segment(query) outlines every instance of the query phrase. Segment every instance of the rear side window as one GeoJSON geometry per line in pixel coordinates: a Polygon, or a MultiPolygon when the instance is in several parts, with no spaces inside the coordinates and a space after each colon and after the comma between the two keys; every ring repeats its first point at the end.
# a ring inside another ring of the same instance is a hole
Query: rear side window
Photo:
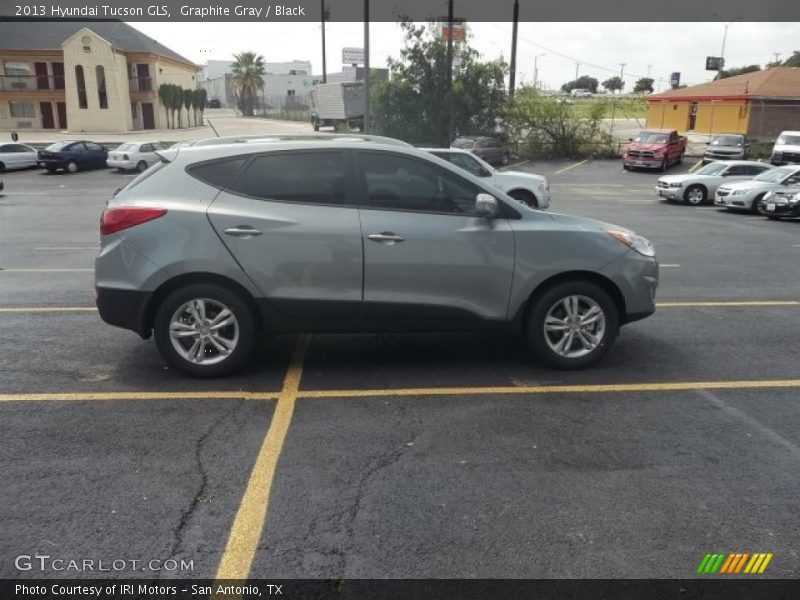
{"type": "Polygon", "coordinates": [[[294,152],[290,153],[274,153],[256,156],[252,160],[238,175],[232,184],[227,187],[228,191],[265,200],[332,205],[341,205],[346,204],[345,183],[348,170],[346,155],[342,152],[294,152]]]}
{"type": "Polygon", "coordinates": [[[215,187],[222,189],[227,187],[247,160],[247,157],[235,157],[225,159],[217,160],[196,164],[186,168],[189,174],[203,182],[215,187]]]}

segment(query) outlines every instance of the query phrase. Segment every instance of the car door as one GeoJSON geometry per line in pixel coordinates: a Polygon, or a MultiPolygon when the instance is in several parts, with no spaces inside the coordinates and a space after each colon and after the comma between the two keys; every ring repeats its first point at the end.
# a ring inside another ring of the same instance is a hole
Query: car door
{"type": "Polygon", "coordinates": [[[266,306],[280,317],[327,318],[357,317],[362,298],[363,256],[359,218],[352,187],[351,160],[348,151],[336,149],[279,151],[204,163],[189,168],[189,173],[222,189],[208,210],[209,219],[220,238],[265,298],[266,306]],[[220,173],[235,172],[232,179],[219,183],[220,173]]]}
{"type": "Polygon", "coordinates": [[[16,144],[17,148],[20,158],[20,166],[25,168],[32,167],[37,165],[37,152],[34,148],[20,144],[16,144]]]}
{"type": "Polygon", "coordinates": [[[475,197],[482,189],[453,172],[425,159],[395,152],[363,150],[357,153],[357,185],[361,201],[360,211],[364,250],[364,304],[362,315],[369,319],[506,319],[514,264],[514,243],[513,232],[506,218],[488,219],[474,216],[475,197]]]}
{"type": "Polygon", "coordinates": [[[91,167],[91,157],[83,142],[76,142],[64,148],[63,152],[67,162],[75,162],[80,169],[88,168],[91,167]]]}
{"type": "Polygon", "coordinates": [[[99,168],[106,167],[107,151],[104,146],[91,142],[85,142],[88,154],[88,159],[92,167],[99,168]]]}
{"type": "Polygon", "coordinates": [[[18,157],[13,144],[6,144],[4,145],[0,145],[0,163],[2,163],[4,169],[10,170],[16,168],[17,169],[18,157]]]}

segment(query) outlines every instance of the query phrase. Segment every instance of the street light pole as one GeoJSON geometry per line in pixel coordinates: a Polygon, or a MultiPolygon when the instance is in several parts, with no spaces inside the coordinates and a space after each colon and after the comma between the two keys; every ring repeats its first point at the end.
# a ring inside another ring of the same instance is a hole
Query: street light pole
{"type": "Polygon", "coordinates": [[[326,13],[325,0],[321,0],[321,24],[322,46],[322,82],[323,84],[327,83],[326,56],[326,33],[325,22],[327,17],[326,13]]]}
{"type": "Polygon", "coordinates": [[[365,100],[364,115],[362,133],[368,133],[369,129],[370,109],[370,52],[369,24],[370,20],[369,7],[369,0],[364,0],[364,96],[365,100]]]}
{"type": "Polygon", "coordinates": [[[513,10],[512,46],[510,67],[509,90],[509,97],[513,99],[515,88],[516,63],[517,43],[519,8],[519,0],[515,0],[513,10]]]}

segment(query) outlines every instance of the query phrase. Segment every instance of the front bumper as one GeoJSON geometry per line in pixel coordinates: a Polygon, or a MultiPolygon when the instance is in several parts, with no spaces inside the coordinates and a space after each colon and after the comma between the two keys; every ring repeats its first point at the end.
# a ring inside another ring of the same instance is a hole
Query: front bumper
{"type": "Polygon", "coordinates": [[[646,257],[631,249],[608,265],[602,270],[603,274],[614,282],[622,294],[625,306],[625,313],[620,316],[620,324],[624,324],[639,320],[655,313],[655,301],[659,280],[659,266],[657,260],[653,257],[646,257]]]}
{"type": "Polygon", "coordinates": [[[655,168],[660,169],[664,163],[664,159],[636,158],[623,158],[623,165],[630,168],[655,168]]]}
{"type": "Polygon", "coordinates": [[[656,194],[660,197],[672,200],[678,200],[682,199],[684,187],[676,188],[671,187],[669,188],[663,188],[656,185],[655,190],[656,194]]]}
{"type": "Polygon", "coordinates": [[[761,202],[760,212],[767,216],[774,216],[784,218],[796,218],[800,217],[800,203],[790,204],[787,202],[773,202],[766,200],[761,202]]]}
{"type": "Polygon", "coordinates": [[[750,209],[753,199],[751,196],[743,195],[738,195],[734,196],[730,195],[723,196],[715,195],[714,202],[715,205],[727,208],[738,209],[743,209],[741,210],[750,209]]]}

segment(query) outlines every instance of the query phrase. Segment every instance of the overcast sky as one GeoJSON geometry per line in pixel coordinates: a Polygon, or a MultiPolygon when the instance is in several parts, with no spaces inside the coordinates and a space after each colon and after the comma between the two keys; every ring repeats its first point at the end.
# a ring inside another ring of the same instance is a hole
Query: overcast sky
{"type": "MultiPolygon", "coordinates": [[[[672,71],[681,71],[682,83],[695,84],[711,80],[710,73],[705,71],[705,56],[720,56],[726,25],[722,23],[519,23],[519,33],[517,82],[533,82],[534,56],[544,54],[538,60],[540,83],[554,89],[575,77],[576,61],[580,61],[579,74],[592,76],[602,81],[620,72],[620,63],[625,63],[624,76],[628,91],[638,77],[650,75],[663,90],[672,71]]],[[[211,60],[230,60],[234,53],[251,50],[262,54],[266,61],[311,60],[315,74],[320,74],[322,69],[320,25],[312,23],[174,23],[155,22],[130,24],[198,64],[211,60]]],[[[731,68],[755,63],[762,65],[775,59],[776,51],[784,59],[800,48],[800,23],[732,23],[728,29],[725,50],[726,65],[731,68]]],[[[487,59],[510,58],[511,23],[473,23],[468,26],[470,44],[487,59]]],[[[328,22],[326,26],[328,73],[341,70],[341,48],[363,46],[363,23],[328,22]]],[[[402,34],[398,25],[391,23],[372,23],[370,30],[372,67],[385,67],[387,56],[397,56],[402,45],[402,34]]]]}

